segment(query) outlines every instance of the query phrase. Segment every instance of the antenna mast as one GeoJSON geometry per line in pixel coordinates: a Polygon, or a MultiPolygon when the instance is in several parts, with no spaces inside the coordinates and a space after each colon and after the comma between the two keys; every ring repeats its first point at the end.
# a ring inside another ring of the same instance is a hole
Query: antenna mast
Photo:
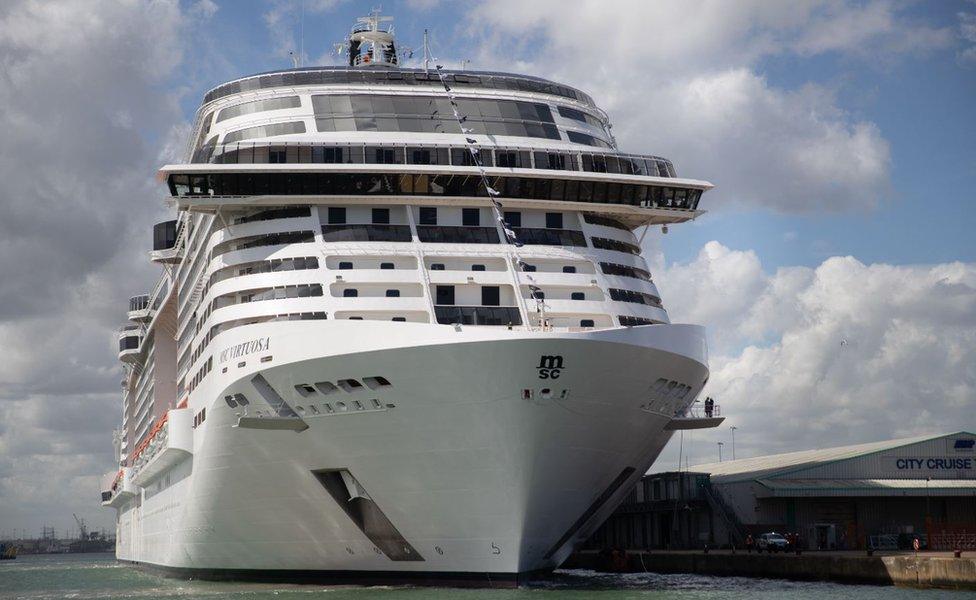
{"type": "Polygon", "coordinates": [[[425,28],[423,38],[424,62],[424,69],[425,73],[429,73],[429,65],[431,57],[430,53],[429,44],[429,38],[428,29],[425,28]]]}

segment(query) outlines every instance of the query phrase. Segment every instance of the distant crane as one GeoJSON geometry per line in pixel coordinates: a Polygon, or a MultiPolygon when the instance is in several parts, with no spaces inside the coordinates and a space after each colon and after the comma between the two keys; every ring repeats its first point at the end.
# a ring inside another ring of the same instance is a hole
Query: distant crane
{"type": "Polygon", "coordinates": [[[79,518],[75,513],[72,513],[75,520],[78,526],[79,530],[79,539],[84,540],[88,540],[89,538],[87,527],[85,523],[84,519],[79,518]]]}

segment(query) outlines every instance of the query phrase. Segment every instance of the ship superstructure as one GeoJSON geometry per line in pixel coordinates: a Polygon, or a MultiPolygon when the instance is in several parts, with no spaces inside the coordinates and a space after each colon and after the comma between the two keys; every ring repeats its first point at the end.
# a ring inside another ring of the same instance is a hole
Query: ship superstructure
{"type": "Polygon", "coordinates": [[[118,509],[118,558],[202,578],[471,580],[506,584],[558,565],[613,509],[677,429],[714,426],[721,418],[694,418],[687,411],[709,377],[704,332],[699,326],[671,324],[640,248],[639,234],[694,218],[708,182],[678,177],[669,160],[618,151],[605,113],[580,90],[542,79],[505,73],[401,68],[392,33],[376,15],[360,20],[347,42],[348,65],[275,71],[228,82],[206,93],[183,162],[160,169],[178,218],[155,226],[153,258],[164,270],[154,291],[130,300],[129,323],[120,333],[120,358],[125,366],[118,470],[106,478],[102,503],[118,509]]]}

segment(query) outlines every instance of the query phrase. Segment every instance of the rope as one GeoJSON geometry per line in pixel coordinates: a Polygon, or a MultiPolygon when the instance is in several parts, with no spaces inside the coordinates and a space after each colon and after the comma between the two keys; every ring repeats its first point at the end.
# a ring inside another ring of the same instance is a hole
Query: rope
{"type": "Polygon", "coordinates": [[[523,246],[514,230],[504,219],[503,206],[496,198],[501,194],[492,187],[480,156],[479,142],[471,136],[474,131],[464,126],[468,116],[459,114],[456,98],[446,80],[443,71],[443,66],[438,64],[436,70],[439,79],[449,99],[453,114],[465,138],[466,145],[472,159],[479,171],[481,181],[491,202],[492,209],[496,220],[501,226],[507,241],[516,248],[512,251],[519,269],[515,271],[516,284],[520,288],[515,292],[521,294],[521,286],[520,273],[525,275],[532,297],[536,302],[537,311],[540,315],[540,325],[545,329],[544,309],[545,305],[541,296],[542,290],[536,285],[536,281],[530,273],[528,264],[522,258],[517,249],[523,246]]]}

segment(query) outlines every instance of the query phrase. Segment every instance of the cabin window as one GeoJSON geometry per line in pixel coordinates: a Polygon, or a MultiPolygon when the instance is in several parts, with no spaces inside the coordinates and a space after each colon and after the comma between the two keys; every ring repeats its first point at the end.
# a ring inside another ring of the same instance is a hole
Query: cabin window
{"type": "Polygon", "coordinates": [[[316,390],[311,385],[305,384],[295,384],[295,390],[303,397],[307,397],[311,395],[315,394],[316,390]]]}
{"type": "Polygon", "coordinates": [[[484,306],[500,306],[500,288],[497,286],[486,286],[481,288],[482,296],[482,300],[481,304],[484,306]]]}
{"type": "Polygon", "coordinates": [[[435,271],[441,271],[445,270],[445,265],[441,263],[435,263],[431,264],[430,270],[435,271]]]}
{"type": "Polygon", "coordinates": [[[574,300],[585,300],[585,293],[581,292],[573,292],[571,295],[571,299],[574,300]]]}
{"type": "Polygon", "coordinates": [[[318,382],[314,384],[315,387],[321,394],[326,395],[334,393],[339,390],[335,385],[327,381],[322,382],[318,382]]]}
{"type": "Polygon", "coordinates": [[[419,207],[419,225],[437,225],[437,207],[419,207]]]}
{"type": "Polygon", "coordinates": [[[472,271],[479,272],[486,271],[486,266],[482,264],[473,264],[471,268],[472,271]]]}
{"type": "Polygon", "coordinates": [[[436,299],[435,303],[439,305],[455,305],[455,291],[454,286],[437,285],[436,288],[436,299]]]}
{"type": "Polygon", "coordinates": [[[399,317],[393,317],[392,320],[394,322],[406,322],[406,319],[407,318],[398,316],[399,317]]]}
{"type": "Polygon", "coordinates": [[[575,266],[565,266],[561,269],[563,273],[576,273],[577,271],[575,266]]]}
{"type": "Polygon", "coordinates": [[[385,292],[386,297],[400,297],[400,290],[396,289],[389,289],[385,292]]]}
{"type": "Polygon", "coordinates": [[[343,297],[351,298],[352,297],[358,297],[358,290],[353,288],[351,288],[343,290],[343,297]]]}
{"type": "Polygon", "coordinates": [[[584,319],[580,321],[580,326],[583,327],[594,327],[594,320],[590,319],[584,319]]]}
{"type": "Polygon", "coordinates": [[[339,263],[338,268],[341,270],[349,270],[353,269],[353,263],[348,261],[343,261],[339,263]]]}
{"type": "Polygon", "coordinates": [[[328,224],[346,224],[346,207],[328,207],[328,224]]]}
{"type": "Polygon", "coordinates": [[[385,262],[380,264],[380,269],[385,270],[391,270],[395,269],[395,267],[394,263],[385,262]]]}
{"type": "Polygon", "coordinates": [[[505,211],[504,214],[504,219],[507,224],[512,227],[521,227],[522,225],[521,212],[515,211],[505,211]]]}
{"type": "Polygon", "coordinates": [[[471,226],[473,227],[480,226],[480,209],[474,208],[464,208],[462,211],[462,222],[463,226],[471,226]]]}
{"type": "Polygon", "coordinates": [[[563,229],[563,213],[546,212],[546,228],[553,229],[563,229]]]}
{"type": "Polygon", "coordinates": [[[372,208],[372,224],[390,224],[390,209],[386,208],[372,208]]]}

